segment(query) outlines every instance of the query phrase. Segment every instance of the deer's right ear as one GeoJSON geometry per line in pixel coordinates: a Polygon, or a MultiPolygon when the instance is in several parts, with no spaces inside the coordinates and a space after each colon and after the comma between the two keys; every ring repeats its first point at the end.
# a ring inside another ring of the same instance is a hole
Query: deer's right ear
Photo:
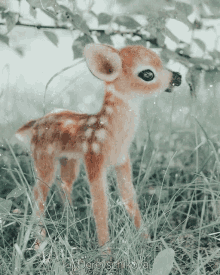
{"type": "Polygon", "coordinates": [[[100,79],[104,81],[110,82],[116,79],[121,72],[122,68],[122,62],[117,50],[109,46],[100,44],[89,44],[85,46],[84,53],[88,67],[95,76],[100,79]]]}

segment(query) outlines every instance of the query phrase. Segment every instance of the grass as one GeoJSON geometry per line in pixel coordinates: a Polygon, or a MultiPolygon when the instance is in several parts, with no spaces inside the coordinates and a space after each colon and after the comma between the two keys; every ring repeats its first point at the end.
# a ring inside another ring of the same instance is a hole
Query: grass
{"type": "Polygon", "coordinates": [[[53,186],[47,201],[46,217],[44,221],[47,232],[47,238],[38,252],[33,251],[34,233],[37,229],[37,221],[31,214],[34,206],[32,196],[30,191],[35,181],[30,156],[17,146],[13,147],[14,157],[7,145],[0,147],[0,197],[5,199],[11,191],[19,187],[22,191],[7,199],[13,202],[10,213],[1,213],[0,226],[0,274],[150,274],[154,260],[158,253],[166,248],[172,248],[175,252],[175,262],[170,274],[220,274],[219,249],[220,245],[219,238],[220,233],[219,218],[220,213],[219,184],[220,165],[219,161],[220,143],[217,137],[209,137],[199,125],[196,132],[190,131],[174,132],[166,137],[162,134],[157,138],[148,139],[138,152],[134,143],[131,149],[134,183],[144,223],[141,229],[137,231],[122,204],[116,184],[114,173],[109,173],[108,177],[109,187],[109,225],[112,253],[112,259],[101,257],[101,251],[98,247],[95,225],[90,205],[90,195],[83,165],[80,174],[74,185],[72,194],[74,209],[60,203],[60,191],[57,185],[53,186]],[[150,243],[140,235],[145,232],[148,227],[151,237],[150,243]]]}

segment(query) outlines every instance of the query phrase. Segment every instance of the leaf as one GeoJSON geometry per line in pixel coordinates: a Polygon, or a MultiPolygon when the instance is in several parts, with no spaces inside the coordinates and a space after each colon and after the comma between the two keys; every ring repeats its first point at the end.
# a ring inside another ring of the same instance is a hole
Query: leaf
{"type": "Polygon", "coordinates": [[[101,35],[97,36],[98,41],[101,43],[112,45],[113,45],[113,43],[111,39],[111,36],[104,33],[101,33],[101,35]]]}
{"type": "Polygon", "coordinates": [[[24,52],[23,48],[19,47],[16,47],[14,50],[21,56],[23,57],[24,56],[24,52]]]}
{"type": "Polygon", "coordinates": [[[199,39],[193,39],[193,40],[205,53],[206,47],[205,43],[201,40],[199,39]]]}
{"type": "Polygon", "coordinates": [[[145,41],[142,39],[133,41],[133,40],[126,38],[126,43],[125,41],[126,45],[141,45],[146,47],[146,41],[145,41]]]}
{"type": "Polygon", "coordinates": [[[121,25],[127,27],[129,29],[136,29],[136,28],[141,26],[138,22],[131,17],[127,16],[118,16],[115,20],[114,22],[118,24],[119,25],[121,25]]]}
{"type": "Polygon", "coordinates": [[[62,16],[64,22],[68,21],[72,23],[75,28],[78,29],[88,35],[90,34],[90,31],[88,26],[85,21],[79,14],[75,14],[68,8],[62,5],[60,5],[61,10],[65,12],[62,16]]]}
{"type": "Polygon", "coordinates": [[[165,37],[161,31],[159,30],[157,30],[156,36],[158,45],[161,47],[165,46],[164,45],[165,37]]]}
{"type": "Polygon", "coordinates": [[[53,7],[56,8],[57,6],[56,0],[25,0],[34,8],[38,8],[45,9],[49,7],[53,7]]]}
{"type": "Polygon", "coordinates": [[[72,46],[72,48],[74,55],[74,59],[80,58],[83,57],[83,52],[85,45],[90,44],[88,43],[92,43],[94,42],[92,38],[86,34],[81,37],[77,38],[74,42],[72,46]]]}
{"type": "Polygon", "coordinates": [[[168,54],[166,53],[166,49],[163,48],[160,54],[160,56],[164,64],[167,64],[168,63],[170,59],[168,54]]]}
{"type": "Polygon", "coordinates": [[[35,18],[36,18],[36,14],[37,14],[35,7],[34,9],[30,4],[29,9],[30,15],[34,17],[35,18]]]}
{"type": "Polygon", "coordinates": [[[162,58],[170,60],[170,59],[174,59],[175,60],[174,58],[178,56],[176,53],[168,49],[163,49],[161,53],[162,58]]]}
{"type": "Polygon", "coordinates": [[[9,45],[9,38],[7,36],[0,34],[0,41],[8,45],[9,45]]]}
{"type": "Polygon", "coordinates": [[[215,65],[213,60],[201,58],[195,58],[191,57],[189,60],[189,62],[195,65],[198,65],[196,66],[204,69],[207,70],[211,67],[215,67],[213,66],[215,65]]]}
{"type": "Polygon", "coordinates": [[[12,202],[11,200],[7,200],[0,198],[0,216],[7,214],[10,214],[11,206],[12,206],[12,202]]]}
{"type": "Polygon", "coordinates": [[[45,36],[56,46],[57,46],[59,41],[57,35],[52,32],[48,31],[44,31],[45,36]]]}
{"type": "Polygon", "coordinates": [[[18,16],[19,18],[18,14],[8,11],[10,12],[4,13],[4,17],[6,20],[6,24],[8,32],[8,33],[13,29],[16,24],[18,20],[18,16]]]}
{"type": "Polygon", "coordinates": [[[0,12],[5,12],[3,11],[7,10],[7,8],[6,3],[2,3],[2,0],[0,3],[0,12]]]}
{"type": "Polygon", "coordinates": [[[12,197],[16,198],[22,195],[22,194],[26,192],[26,189],[23,187],[18,187],[14,189],[7,195],[6,199],[12,198],[12,197]]]}
{"type": "Polygon", "coordinates": [[[183,48],[176,48],[175,52],[184,57],[189,58],[190,58],[190,52],[191,54],[190,47],[188,44],[187,46],[186,46],[183,48]]]}
{"type": "Polygon", "coordinates": [[[159,252],[154,261],[153,267],[151,275],[169,275],[173,266],[174,258],[175,253],[173,249],[169,248],[168,248],[164,250],[160,252],[159,252]]]}
{"type": "Polygon", "coordinates": [[[213,51],[208,53],[212,56],[213,59],[220,59],[220,52],[216,50],[213,51]]]}
{"type": "Polygon", "coordinates": [[[161,13],[161,17],[156,16],[154,17],[150,17],[148,18],[147,31],[151,33],[155,38],[156,34],[156,33],[158,29],[160,30],[164,30],[165,28],[166,21],[166,17],[162,14],[161,13]]]}
{"type": "Polygon", "coordinates": [[[207,5],[208,3],[211,7],[216,8],[220,8],[220,1],[218,0],[209,0],[205,2],[207,2],[207,5]]]}
{"type": "Polygon", "coordinates": [[[108,24],[111,20],[112,18],[113,17],[106,13],[100,13],[98,16],[98,21],[99,25],[103,25],[108,24]]]}
{"type": "Polygon", "coordinates": [[[167,28],[165,28],[165,34],[173,41],[178,44],[180,40],[167,28]]]}
{"type": "Polygon", "coordinates": [[[176,9],[180,11],[186,15],[184,16],[189,16],[193,11],[193,9],[192,5],[190,5],[186,3],[181,2],[177,2],[175,5],[176,9]]]}
{"type": "Polygon", "coordinates": [[[90,34],[89,28],[86,23],[83,19],[79,14],[75,14],[73,18],[73,23],[75,27],[83,32],[88,35],[90,34]]]}
{"type": "Polygon", "coordinates": [[[173,11],[169,11],[167,14],[169,15],[169,17],[177,20],[182,22],[188,26],[191,31],[193,29],[193,25],[188,19],[186,15],[182,12],[178,10],[172,10],[173,11]]]}
{"type": "Polygon", "coordinates": [[[57,20],[57,18],[54,12],[53,12],[49,10],[42,9],[42,11],[50,17],[55,20],[57,20]]]}
{"type": "Polygon", "coordinates": [[[60,7],[60,10],[65,12],[66,14],[66,16],[71,16],[72,19],[74,16],[73,12],[67,7],[63,5],[58,6],[60,7]]]}

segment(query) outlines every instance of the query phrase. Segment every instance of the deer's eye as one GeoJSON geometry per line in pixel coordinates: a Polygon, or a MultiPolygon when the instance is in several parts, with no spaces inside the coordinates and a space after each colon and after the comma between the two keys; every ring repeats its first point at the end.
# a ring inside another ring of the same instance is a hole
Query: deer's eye
{"type": "Polygon", "coordinates": [[[154,78],[155,77],[154,74],[151,70],[147,69],[148,70],[144,70],[139,73],[138,76],[145,81],[152,81],[154,78]]]}

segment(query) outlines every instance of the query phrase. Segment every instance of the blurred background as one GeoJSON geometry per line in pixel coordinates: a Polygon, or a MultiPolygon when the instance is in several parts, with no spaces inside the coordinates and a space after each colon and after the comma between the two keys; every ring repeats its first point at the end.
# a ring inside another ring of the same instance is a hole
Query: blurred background
{"type": "Polygon", "coordinates": [[[56,1],[63,7],[61,12],[53,5],[54,1],[45,1],[45,8],[39,0],[1,1],[0,6],[1,15],[0,37],[0,141],[4,138],[10,140],[18,128],[31,119],[40,117],[47,113],[55,108],[63,108],[88,113],[97,113],[101,107],[104,93],[102,82],[95,78],[89,71],[77,48],[91,41],[84,39],[89,29],[93,41],[113,44],[117,49],[129,44],[142,44],[151,48],[159,54],[168,68],[181,73],[183,77],[182,85],[174,90],[173,94],[163,93],[146,100],[142,112],[142,122],[139,135],[140,143],[148,137],[149,133],[154,134],[155,139],[167,136],[176,131],[195,131],[195,116],[207,132],[213,135],[217,135],[220,129],[219,110],[220,102],[219,81],[220,77],[218,67],[220,53],[219,32],[220,17],[216,11],[218,7],[218,1],[208,0],[200,2],[195,0],[191,1],[141,0],[134,1],[130,0],[101,0],[56,1]],[[76,14],[80,15],[80,25],[75,22],[74,29],[67,19],[67,12],[70,17],[76,14]],[[51,77],[61,71],[49,84],[45,94],[45,87],[51,77]],[[132,35],[136,30],[143,34],[142,38],[132,35]],[[105,35],[100,36],[98,30],[104,30],[105,35]],[[191,93],[187,80],[193,87],[191,93]],[[152,44],[150,39],[155,39],[156,43],[152,44]]]}

